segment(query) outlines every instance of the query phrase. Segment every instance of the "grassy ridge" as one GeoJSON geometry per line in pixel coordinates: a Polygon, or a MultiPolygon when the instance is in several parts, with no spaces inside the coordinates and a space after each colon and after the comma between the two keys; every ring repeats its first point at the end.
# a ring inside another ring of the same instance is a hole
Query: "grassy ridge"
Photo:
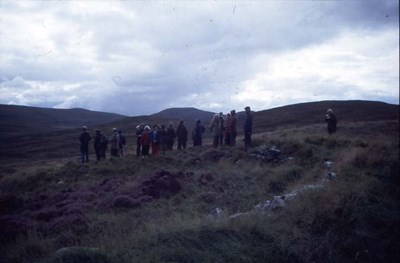
{"type": "Polygon", "coordinates": [[[191,148],[184,152],[173,151],[154,159],[136,159],[131,148],[124,158],[82,165],[73,160],[54,167],[43,167],[2,177],[0,183],[0,224],[4,230],[1,236],[1,262],[57,262],[64,256],[53,253],[60,248],[76,246],[83,249],[74,252],[73,258],[92,258],[94,262],[398,262],[399,209],[399,131],[398,120],[346,124],[332,137],[325,133],[325,126],[315,125],[257,134],[254,138],[255,146],[276,145],[289,160],[267,164],[245,152],[240,144],[233,148],[213,149],[209,147],[191,148]],[[256,204],[321,182],[327,173],[322,164],[326,159],[333,160],[338,179],[326,182],[323,188],[313,188],[301,192],[284,207],[269,214],[252,214],[229,219],[235,213],[252,211],[256,204]],[[216,207],[224,211],[221,220],[212,219],[209,215],[216,207]]]}

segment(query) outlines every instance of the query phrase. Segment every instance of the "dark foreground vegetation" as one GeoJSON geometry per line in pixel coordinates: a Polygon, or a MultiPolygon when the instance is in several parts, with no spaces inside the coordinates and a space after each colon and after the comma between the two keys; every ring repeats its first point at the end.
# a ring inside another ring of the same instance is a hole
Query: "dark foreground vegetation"
{"type": "Polygon", "coordinates": [[[79,164],[76,158],[32,164],[9,170],[3,164],[0,182],[0,262],[399,262],[399,124],[397,120],[341,123],[336,134],[328,137],[323,124],[283,129],[254,135],[255,146],[273,145],[280,149],[282,158],[270,161],[259,159],[244,151],[241,145],[216,149],[206,146],[171,152],[157,158],[137,159],[131,147],[124,158],[108,160],[97,163],[79,164]],[[297,191],[297,195],[285,201],[285,206],[264,212],[253,212],[255,206],[278,195],[283,196],[297,191]],[[323,164],[328,160],[332,161],[336,178],[329,179],[323,164]]]}

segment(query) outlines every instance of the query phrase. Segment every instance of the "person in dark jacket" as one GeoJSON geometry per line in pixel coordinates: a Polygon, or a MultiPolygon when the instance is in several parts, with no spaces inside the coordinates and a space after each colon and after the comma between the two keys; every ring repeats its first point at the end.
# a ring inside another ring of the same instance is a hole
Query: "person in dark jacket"
{"type": "Polygon", "coordinates": [[[102,135],[100,131],[98,130],[96,130],[94,141],[94,147],[96,155],[97,162],[98,161],[100,161],[101,155],[101,143],[102,135]]]}
{"type": "Polygon", "coordinates": [[[90,135],[87,131],[87,127],[85,126],[82,127],[83,132],[81,134],[79,138],[80,143],[81,161],[83,164],[85,160],[87,163],[89,160],[89,141],[91,140],[91,136],[90,135]]]}
{"type": "Polygon", "coordinates": [[[231,118],[231,114],[229,113],[227,113],[227,115],[226,119],[224,123],[224,133],[225,141],[225,145],[230,145],[230,141],[231,139],[230,140],[231,135],[230,137],[231,118]]]}
{"type": "Polygon", "coordinates": [[[136,128],[136,134],[137,142],[136,155],[138,158],[141,154],[141,136],[143,132],[145,126],[144,123],[139,124],[136,128]]]}
{"type": "Polygon", "coordinates": [[[184,124],[183,120],[182,119],[179,123],[179,124],[176,131],[178,143],[178,145],[177,149],[179,150],[183,148],[183,149],[187,149],[186,148],[188,137],[188,132],[184,124]]]}
{"type": "Polygon", "coordinates": [[[122,134],[122,130],[118,130],[119,138],[120,138],[119,145],[119,152],[120,156],[123,156],[123,148],[125,147],[126,143],[126,139],[124,135],[122,134]]]}
{"type": "Polygon", "coordinates": [[[167,130],[165,125],[163,124],[161,124],[159,133],[160,137],[160,149],[164,155],[167,149],[167,130]]]}
{"type": "Polygon", "coordinates": [[[229,143],[230,146],[235,146],[236,142],[237,132],[237,121],[236,112],[235,110],[231,110],[231,114],[229,124],[229,134],[230,138],[229,143]]]}
{"type": "Polygon", "coordinates": [[[205,131],[205,127],[201,124],[201,120],[197,118],[195,126],[192,132],[193,146],[201,146],[202,144],[202,136],[205,131]]]}
{"type": "Polygon", "coordinates": [[[251,110],[249,106],[246,106],[245,109],[246,115],[246,119],[244,125],[244,140],[245,146],[246,152],[250,146],[251,148],[252,146],[252,142],[251,138],[252,132],[253,118],[251,112],[251,110]]]}
{"type": "Polygon", "coordinates": [[[327,130],[329,134],[330,135],[336,132],[337,124],[337,120],[336,115],[333,111],[332,109],[328,109],[326,114],[325,119],[327,123],[327,130]]]}
{"type": "Polygon", "coordinates": [[[106,159],[106,152],[108,144],[108,140],[109,141],[107,137],[103,134],[101,137],[101,158],[106,159]]]}
{"type": "Polygon", "coordinates": [[[225,119],[222,112],[219,113],[220,125],[220,132],[219,145],[222,146],[224,142],[224,135],[225,119]]]}
{"type": "Polygon", "coordinates": [[[173,126],[174,126],[172,122],[170,122],[167,129],[167,150],[173,150],[173,146],[175,141],[176,134],[175,130],[173,126]]]}

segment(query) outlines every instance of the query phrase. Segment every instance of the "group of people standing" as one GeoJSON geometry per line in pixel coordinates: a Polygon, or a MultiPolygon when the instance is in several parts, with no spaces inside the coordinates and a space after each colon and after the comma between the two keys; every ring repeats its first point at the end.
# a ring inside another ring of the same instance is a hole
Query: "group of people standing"
{"type": "MultiPolygon", "coordinates": [[[[237,118],[235,110],[231,110],[224,119],[223,114],[221,111],[219,114],[214,115],[213,119],[211,120],[210,129],[213,135],[213,147],[216,148],[223,145],[223,144],[231,146],[236,146],[237,128],[237,118]]],[[[244,134],[245,138],[244,140],[246,149],[252,145],[251,141],[252,127],[252,123],[253,121],[250,108],[249,106],[245,107],[246,115],[246,119],[244,125],[244,134]]]]}
{"type": "MultiPolygon", "coordinates": [[[[176,138],[178,143],[177,150],[186,149],[189,133],[182,120],[180,121],[176,129],[174,128],[174,124],[170,122],[167,128],[164,124],[159,125],[155,125],[151,128],[143,123],[138,125],[136,128],[136,136],[137,140],[136,157],[140,156],[144,157],[149,155],[149,151],[151,146],[152,155],[158,155],[160,151],[164,154],[167,151],[173,150],[176,138]]],[[[236,111],[233,110],[224,117],[222,112],[213,116],[209,127],[213,137],[213,147],[217,148],[219,146],[226,145],[235,146],[237,133],[237,122],[236,111]]],[[[197,119],[191,133],[193,144],[194,147],[203,145],[203,135],[206,130],[200,119],[197,119]]],[[[244,125],[245,145],[246,150],[252,145],[251,141],[252,127],[252,114],[249,106],[245,107],[246,115],[246,120],[244,125]]]]}
{"type": "Polygon", "coordinates": [[[143,123],[139,124],[136,128],[136,136],[137,142],[136,155],[137,157],[141,156],[143,157],[148,156],[150,151],[150,146],[152,151],[152,155],[157,156],[161,151],[164,155],[167,150],[172,150],[175,143],[176,137],[178,141],[178,149],[186,149],[186,144],[188,135],[187,130],[185,126],[183,121],[180,121],[176,131],[172,122],[169,123],[167,128],[164,124],[160,125],[156,124],[151,128],[143,123]]]}
{"type": "MultiPolygon", "coordinates": [[[[114,127],[113,132],[109,138],[108,138],[98,130],[96,130],[93,147],[94,146],[97,161],[100,161],[102,159],[106,159],[106,153],[109,143],[111,150],[111,156],[118,157],[123,155],[123,149],[126,143],[125,135],[122,135],[122,131],[115,128],[114,127]]],[[[89,143],[92,139],[88,131],[86,126],[81,127],[83,131],[79,138],[80,143],[81,159],[82,164],[89,161],[89,143]]]]}
{"type": "MultiPolygon", "coordinates": [[[[156,156],[161,152],[163,155],[167,151],[173,150],[176,139],[177,141],[177,150],[186,149],[189,134],[182,119],[175,130],[174,125],[171,121],[167,127],[163,124],[160,125],[156,124],[151,127],[142,123],[136,127],[136,137],[137,141],[136,156],[143,158],[150,155],[150,147],[152,156],[156,156]]],[[[213,148],[224,145],[235,146],[237,134],[237,120],[236,111],[233,110],[224,117],[223,113],[215,114],[211,120],[209,128],[213,137],[213,148]]],[[[126,143],[125,136],[122,135],[122,131],[114,128],[112,135],[108,138],[97,129],[94,140],[94,147],[96,154],[97,161],[106,158],[106,151],[109,143],[111,150],[111,157],[118,157],[123,156],[126,143]]],[[[246,117],[243,128],[244,136],[244,144],[246,151],[252,146],[252,133],[253,119],[250,107],[246,105],[245,110],[246,117]]],[[[81,145],[81,162],[89,162],[89,144],[91,137],[87,130],[87,126],[83,126],[83,131],[79,138],[81,145]]],[[[197,119],[191,133],[194,148],[203,144],[203,135],[206,130],[200,119],[197,119]]],[[[328,133],[332,134],[336,132],[337,120],[336,115],[332,109],[328,109],[325,118],[327,125],[328,133]]]]}
{"type": "MultiPolygon", "coordinates": [[[[157,156],[160,152],[164,155],[166,151],[172,151],[177,140],[177,150],[186,149],[189,136],[188,130],[185,126],[183,121],[181,120],[175,130],[174,124],[171,121],[167,126],[163,124],[156,124],[151,127],[143,123],[139,124],[136,128],[136,156],[143,158],[150,155],[150,147],[152,156],[157,156]]],[[[222,112],[213,116],[209,127],[213,137],[213,148],[224,145],[235,146],[237,133],[237,122],[236,111],[233,110],[224,117],[222,112]]],[[[115,128],[109,139],[97,129],[94,140],[94,147],[96,154],[97,161],[106,158],[106,151],[109,143],[111,148],[111,156],[116,157],[123,156],[123,151],[126,144],[126,140],[121,131],[115,128]]],[[[83,131],[79,139],[81,143],[81,162],[89,162],[89,143],[91,139],[86,126],[83,126],[83,131]]],[[[206,130],[200,119],[197,119],[191,133],[194,148],[203,144],[203,135],[206,130]]],[[[246,120],[244,126],[245,148],[251,147],[252,117],[250,107],[246,106],[246,120]]]]}

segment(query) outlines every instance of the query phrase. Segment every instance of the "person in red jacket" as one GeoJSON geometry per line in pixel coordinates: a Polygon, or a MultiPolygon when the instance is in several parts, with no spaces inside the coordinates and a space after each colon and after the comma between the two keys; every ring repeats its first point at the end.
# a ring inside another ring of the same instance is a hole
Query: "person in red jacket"
{"type": "Polygon", "coordinates": [[[149,126],[145,126],[145,127],[141,136],[142,153],[142,157],[145,157],[149,155],[150,143],[151,142],[150,137],[150,132],[151,128],[149,126]]]}

